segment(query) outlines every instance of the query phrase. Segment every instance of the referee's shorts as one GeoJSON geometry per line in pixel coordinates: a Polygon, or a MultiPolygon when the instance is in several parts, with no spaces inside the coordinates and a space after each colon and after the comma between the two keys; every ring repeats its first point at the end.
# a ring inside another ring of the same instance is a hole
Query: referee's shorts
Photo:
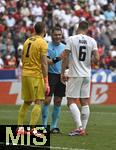
{"type": "Polygon", "coordinates": [[[64,97],[65,95],[65,90],[66,86],[62,83],[60,78],[60,74],[48,73],[48,77],[50,89],[50,92],[48,96],[52,96],[52,95],[60,97],[64,97]]]}

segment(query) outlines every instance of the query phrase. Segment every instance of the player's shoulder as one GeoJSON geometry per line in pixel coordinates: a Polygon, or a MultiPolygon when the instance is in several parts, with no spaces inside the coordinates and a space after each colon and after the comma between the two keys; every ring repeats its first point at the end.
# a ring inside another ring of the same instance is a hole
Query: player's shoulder
{"type": "Polygon", "coordinates": [[[87,35],[85,35],[89,40],[94,41],[96,40],[92,37],[87,35]]]}
{"type": "Polygon", "coordinates": [[[27,38],[24,42],[23,46],[25,47],[26,46],[30,43],[29,38],[27,38]]]}
{"type": "Polygon", "coordinates": [[[30,37],[29,37],[23,42],[25,43],[29,41],[30,37]]]}
{"type": "Polygon", "coordinates": [[[92,43],[96,43],[96,40],[93,38],[87,35],[84,35],[87,41],[88,42],[92,43]]]}
{"type": "Polygon", "coordinates": [[[36,37],[32,36],[30,37],[28,37],[25,41],[25,43],[30,42],[36,41],[36,37]]]}
{"type": "Polygon", "coordinates": [[[73,35],[68,38],[70,39],[74,39],[78,37],[78,35],[73,35]]]}
{"type": "Polygon", "coordinates": [[[38,41],[42,41],[42,42],[46,40],[40,36],[36,39],[38,39],[38,41]]]}
{"type": "Polygon", "coordinates": [[[67,42],[75,40],[78,36],[76,35],[72,35],[74,36],[70,36],[67,40],[67,42]]]}
{"type": "Polygon", "coordinates": [[[43,45],[48,45],[48,44],[44,38],[40,37],[39,39],[38,37],[38,44],[43,45]]]}

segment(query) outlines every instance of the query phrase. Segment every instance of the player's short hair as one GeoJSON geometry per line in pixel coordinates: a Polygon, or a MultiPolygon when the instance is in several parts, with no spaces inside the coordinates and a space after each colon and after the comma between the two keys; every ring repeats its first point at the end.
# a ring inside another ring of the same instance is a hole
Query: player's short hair
{"type": "Polygon", "coordinates": [[[43,22],[37,22],[34,27],[36,33],[39,34],[43,33],[43,32],[45,28],[45,23],[43,22]]]}
{"type": "Polygon", "coordinates": [[[89,25],[87,21],[81,21],[79,24],[79,25],[78,29],[83,30],[84,30],[88,29],[89,25]]]}
{"type": "Polygon", "coordinates": [[[61,31],[62,33],[62,30],[60,26],[54,26],[52,29],[52,33],[54,33],[54,31],[61,31]]]}

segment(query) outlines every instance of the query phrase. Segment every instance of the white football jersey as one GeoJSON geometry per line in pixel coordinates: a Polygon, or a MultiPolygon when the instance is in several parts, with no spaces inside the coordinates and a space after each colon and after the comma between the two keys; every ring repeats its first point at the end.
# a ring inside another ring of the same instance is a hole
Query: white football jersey
{"type": "Polygon", "coordinates": [[[70,37],[69,38],[66,45],[65,49],[70,51],[69,64],[69,71],[68,76],[71,77],[90,77],[91,75],[91,55],[92,51],[98,50],[96,41],[92,38],[86,35],[81,34],[77,34],[79,35],[75,35],[70,37]]]}

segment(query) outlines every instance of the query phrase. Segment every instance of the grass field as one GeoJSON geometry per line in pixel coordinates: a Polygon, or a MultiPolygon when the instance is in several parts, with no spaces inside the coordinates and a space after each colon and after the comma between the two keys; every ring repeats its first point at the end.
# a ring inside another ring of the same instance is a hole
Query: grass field
{"type": "MultiPolygon", "coordinates": [[[[54,135],[51,135],[50,141],[51,139],[51,149],[54,150],[100,150],[116,150],[116,106],[111,106],[95,105],[91,105],[90,110],[91,108],[91,114],[89,122],[87,129],[88,135],[79,137],[77,136],[73,137],[69,137],[68,134],[68,132],[75,128],[71,115],[66,106],[62,106],[61,114],[59,122],[59,126],[61,130],[64,133],[60,134],[54,135]]],[[[0,105],[0,124],[3,125],[10,125],[17,124],[17,118],[19,106],[0,105]]],[[[31,107],[27,116],[28,119],[26,123],[25,121],[25,124],[28,124],[30,115],[31,107]]],[[[50,110],[52,110],[52,106],[51,105],[50,110]]],[[[50,123],[50,119],[52,118],[49,118],[49,125],[50,123]]]]}

